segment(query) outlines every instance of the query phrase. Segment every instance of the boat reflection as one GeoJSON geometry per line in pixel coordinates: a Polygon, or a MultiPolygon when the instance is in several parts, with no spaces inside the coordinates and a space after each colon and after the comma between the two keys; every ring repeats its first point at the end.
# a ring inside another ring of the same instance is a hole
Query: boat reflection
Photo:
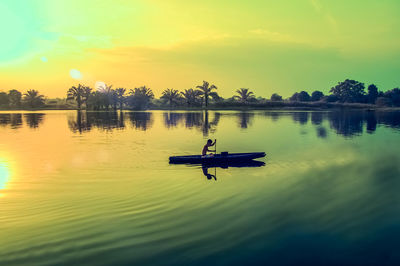
{"type": "MultiPolygon", "coordinates": [[[[187,166],[197,167],[201,167],[203,175],[209,180],[217,180],[217,176],[216,171],[217,168],[228,169],[229,167],[234,168],[256,167],[260,167],[265,166],[265,162],[254,160],[245,160],[247,161],[231,162],[216,162],[212,163],[194,164],[183,164],[187,166]],[[209,168],[214,169],[214,174],[209,173],[209,168]]],[[[176,163],[171,163],[170,161],[170,164],[178,164],[176,163]]]]}
{"type": "Polygon", "coordinates": [[[216,168],[219,168],[226,169],[230,167],[236,168],[253,167],[260,167],[265,166],[265,163],[260,161],[254,160],[250,160],[246,161],[236,162],[231,162],[213,163],[201,164],[202,171],[204,176],[209,180],[210,180],[214,179],[216,182],[217,178],[216,168]],[[214,174],[210,174],[209,171],[210,168],[214,168],[214,174]]]}

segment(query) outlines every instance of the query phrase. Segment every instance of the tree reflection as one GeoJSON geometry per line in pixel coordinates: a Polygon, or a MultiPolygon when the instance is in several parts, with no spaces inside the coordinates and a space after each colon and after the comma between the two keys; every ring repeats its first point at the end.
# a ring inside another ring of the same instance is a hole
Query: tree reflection
{"type": "Polygon", "coordinates": [[[187,128],[191,128],[195,127],[200,128],[202,124],[203,120],[202,118],[203,114],[199,112],[189,112],[185,113],[185,127],[187,128]]]}
{"type": "Polygon", "coordinates": [[[73,132],[77,132],[82,133],[90,130],[94,127],[102,130],[109,131],[115,129],[121,129],[125,128],[124,117],[124,113],[116,111],[110,112],[95,112],[77,111],[76,116],[68,116],[68,126],[73,132]]]}
{"type": "Polygon", "coordinates": [[[171,112],[165,112],[163,115],[164,121],[164,125],[168,128],[175,127],[183,120],[184,116],[184,114],[183,113],[171,112]]]}
{"type": "Polygon", "coordinates": [[[41,113],[27,113],[23,115],[25,116],[24,117],[26,122],[30,128],[38,128],[41,123],[42,125],[45,114],[41,113]]]}
{"type": "Polygon", "coordinates": [[[184,124],[186,128],[195,128],[199,130],[203,133],[203,136],[207,136],[211,133],[215,132],[219,122],[221,114],[219,112],[215,112],[212,121],[210,122],[210,116],[208,110],[203,112],[189,112],[185,113],[173,112],[165,112],[163,115],[163,119],[165,127],[169,128],[176,127],[184,120],[184,124]]]}
{"type": "Polygon", "coordinates": [[[14,113],[12,114],[0,114],[0,126],[7,126],[9,125],[12,129],[16,129],[21,127],[22,125],[22,115],[20,114],[14,113]]]}
{"type": "Polygon", "coordinates": [[[363,117],[362,113],[358,112],[347,112],[341,111],[339,112],[331,112],[327,115],[329,120],[331,129],[335,130],[337,134],[342,135],[346,137],[350,137],[356,135],[361,135],[363,131],[363,117]]]}
{"type": "Polygon", "coordinates": [[[242,112],[237,114],[238,115],[239,123],[240,128],[244,129],[248,128],[248,126],[252,124],[252,120],[254,119],[254,113],[246,112],[242,112]]]}
{"type": "Polygon", "coordinates": [[[314,125],[318,125],[322,124],[323,118],[323,114],[325,113],[319,112],[312,112],[311,115],[311,123],[314,125]]]}
{"type": "Polygon", "coordinates": [[[292,115],[293,120],[296,122],[298,122],[303,125],[307,124],[307,123],[309,119],[309,112],[293,112],[292,115]]]}
{"type": "Polygon", "coordinates": [[[203,114],[204,119],[203,121],[202,128],[203,136],[207,137],[209,134],[210,133],[215,133],[217,127],[220,120],[220,113],[216,112],[212,121],[210,123],[209,120],[209,112],[207,111],[206,110],[203,114]]]}
{"type": "Polygon", "coordinates": [[[133,127],[137,130],[140,130],[145,131],[151,128],[154,121],[153,120],[153,114],[150,112],[129,112],[129,118],[131,122],[133,127]]]}

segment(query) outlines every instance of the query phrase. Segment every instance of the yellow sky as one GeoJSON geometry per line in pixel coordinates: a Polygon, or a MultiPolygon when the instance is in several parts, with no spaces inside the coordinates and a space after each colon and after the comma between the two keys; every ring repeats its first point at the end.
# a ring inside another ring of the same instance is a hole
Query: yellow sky
{"type": "Polygon", "coordinates": [[[69,0],[2,0],[0,4],[0,32],[3,40],[0,44],[0,90],[18,89],[22,91],[36,89],[50,97],[63,97],[70,86],[80,83],[93,87],[98,80],[117,87],[132,87],[146,85],[152,88],[158,97],[164,88],[184,89],[194,87],[205,80],[217,85],[222,96],[229,97],[239,87],[248,87],[258,95],[268,97],[275,91],[289,97],[294,91],[318,89],[327,92],[331,86],[346,78],[357,79],[366,83],[376,83],[380,89],[385,90],[400,86],[398,75],[400,68],[400,20],[398,16],[400,9],[400,2],[393,0],[376,1],[334,0],[230,1],[132,0],[91,0],[87,1],[69,0]]]}

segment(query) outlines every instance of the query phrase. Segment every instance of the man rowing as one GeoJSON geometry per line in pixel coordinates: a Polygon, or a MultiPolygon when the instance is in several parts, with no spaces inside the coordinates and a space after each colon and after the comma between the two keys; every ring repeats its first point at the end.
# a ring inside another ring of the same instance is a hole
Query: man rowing
{"type": "Polygon", "coordinates": [[[215,155],[213,154],[207,154],[207,152],[216,152],[216,150],[209,150],[209,147],[214,146],[216,144],[216,140],[214,140],[214,144],[211,139],[208,139],[207,143],[204,146],[202,152],[202,157],[211,157],[215,155]]]}

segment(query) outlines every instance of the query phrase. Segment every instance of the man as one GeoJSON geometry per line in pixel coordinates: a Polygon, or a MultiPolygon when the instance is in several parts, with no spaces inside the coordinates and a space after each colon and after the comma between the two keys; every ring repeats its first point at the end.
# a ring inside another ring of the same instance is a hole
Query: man
{"type": "Polygon", "coordinates": [[[214,144],[211,139],[208,139],[207,144],[206,142],[206,146],[205,144],[202,151],[202,156],[204,157],[209,156],[213,156],[213,154],[211,154],[207,155],[207,152],[216,152],[216,150],[209,150],[208,148],[215,145],[216,144],[216,140],[215,139],[214,144]]]}

